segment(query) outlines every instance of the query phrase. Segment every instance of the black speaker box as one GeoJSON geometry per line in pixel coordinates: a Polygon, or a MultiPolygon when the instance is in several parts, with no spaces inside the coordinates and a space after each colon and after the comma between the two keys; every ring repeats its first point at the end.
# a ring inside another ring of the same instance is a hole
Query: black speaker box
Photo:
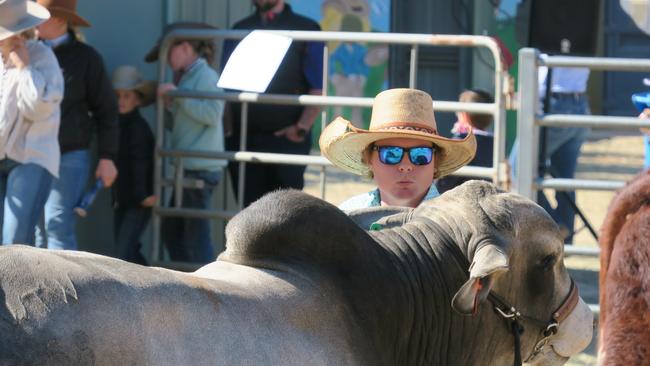
{"type": "Polygon", "coordinates": [[[517,29],[519,42],[524,46],[536,48],[545,53],[557,55],[568,55],[591,56],[596,54],[598,25],[600,16],[601,0],[523,0],[518,6],[517,17],[517,29]]]}

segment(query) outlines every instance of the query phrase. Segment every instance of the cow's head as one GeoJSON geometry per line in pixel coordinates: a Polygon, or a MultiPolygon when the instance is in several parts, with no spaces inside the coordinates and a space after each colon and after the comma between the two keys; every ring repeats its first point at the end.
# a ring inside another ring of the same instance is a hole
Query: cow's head
{"type": "MultiPolygon", "coordinates": [[[[471,315],[481,312],[490,312],[507,324],[509,313],[506,308],[503,315],[493,311],[496,302],[487,295],[494,293],[507,304],[513,306],[520,315],[518,321],[525,330],[521,335],[521,350],[523,360],[533,364],[554,365],[563,363],[572,355],[582,350],[590,343],[593,330],[593,316],[587,305],[579,298],[569,299],[572,286],[572,282],[563,261],[563,242],[556,224],[543,209],[531,201],[518,195],[498,191],[489,183],[473,181],[445,194],[427,205],[446,216],[446,220],[456,226],[460,237],[466,243],[458,243],[470,261],[469,278],[456,294],[452,303],[453,308],[462,314],[471,315]],[[551,324],[558,309],[568,311],[567,315],[563,316],[556,329],[545,329],[551,324]],[[568,301],[574,301],[576,305],[562,306],[568,301]]],[[[415,211],[430,211],[426,205],[415,211]]],[[[504,338],[504,342],[512,342],[512,338],[504,338]]]]}

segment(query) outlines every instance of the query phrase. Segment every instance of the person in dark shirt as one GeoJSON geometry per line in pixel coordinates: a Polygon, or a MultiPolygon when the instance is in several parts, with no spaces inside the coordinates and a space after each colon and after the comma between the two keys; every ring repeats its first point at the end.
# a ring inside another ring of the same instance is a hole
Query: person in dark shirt
{"type": "MultiPolygon", "coordinates": [[[[311,128],[321,108],[315,106],[283,105],[267,105],[255,103],[248,106],[247,151],[253,151],[290,154],[309,154],[311,147],[311,128]]],[[[322,95],[322,66],[324,46],[322,42],[293,42],[266,91],[273,94],[303,94],[322,95]]],[[[248,205],[268,192],[282,188],[302,189],[304,185],[304,177],[305,165],[250,164],[246,164],[244,206],[248,205]]],[[[257,12],[235,23],[233,29],[250,30],[256,29],[281,30],[320,31],[320,26],[315,21],[295,13],[284,0],[253,0],[257,12]]],[[[226,150],[238,152],[240,139],[240,103],[231,104],[233,132],[226,139],[226,150]]],[[[224,45],[222,66],[226,63],[237,43],[227,40],[224,45]]],[[[238,180],[238,162],[231,162],[228,167],[236,188],[238,180]]]]}
{"type": "Polygon", "coordinates": [[[73,210],[83,195],[88,179],[91,163],[89,147],[95,133],[97,134],[99,160],[95,173],[96,179],[101,179],[104,187],[110,187],[116,178],[117,170],[113,161],[117,153],[119,141],[119,133],[117,121],[117,103],[102,58],[94,48],[78,40],[73,30],[75,26],[89,27],[89,23],[76,13],[76,0],[38,0],[37,2],[49,10],[52,17],[37,27],[38,36],[44,43],[52,48],[62,69],[65,82],[64,97],[61,106],[61,120],[58,139],[61,151],[61,160],[59,178],[55,180],[44,209],[44,233],[37,229],[36,242],[39,247],[47,247],[53,249],[77,249],[76,233],[75,229],[76,217],[73,210]]]}
{"type": "MultiPolygon", "coordinates": [[[[488,129],[492,122],[492,116],[487,114],[482,114],[463,112],[457,112],[458,121],[454,125],[451,132],[453,138],[464,139],[467,135],[468,131],[471,129],[476,138],[477,148],[476,155],[468,165],[483,167],[491,167],[493,163],[493,151],[494,141],[493,134],[488,129]]],[[[459,97],[459,102],[472,103],[493,103],[493,98],[491,94],[486,91],[478,89],[470,89],[462,92],[459,97]]],[[[456,176],[449,175],[438,180],[436,183],[438,190],[441,194],[458,186],[469,180],[482,178],[456,176]]]]}
{"type": "Polygon", "coordinates": [[[144,81],[141,75],[134,66],[122,66],[114,71],[112,81],[118,101],[120,134],[120,140],[117,161],[117,168],[120,173],[113,188],[113,193],[115,212],[115,238],[117,246],[117,257],[138,264],[147,265],[146,261],[140,251],[141,247],[140,238],[151,216],[151,207],[155,204],[156,198],[152,193],[153,185],[153,163],[154,141],[153,134],[147,122],[140,114],[139,107],[151,104],[155,97],[156,83],[151,81],[144,81]]]}

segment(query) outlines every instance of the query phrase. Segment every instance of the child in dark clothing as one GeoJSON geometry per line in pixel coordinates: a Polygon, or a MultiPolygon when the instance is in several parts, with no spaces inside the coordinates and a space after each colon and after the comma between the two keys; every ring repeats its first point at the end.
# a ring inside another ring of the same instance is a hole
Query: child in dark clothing
{"type": "MultiPolygon", "coordinates": [[[[476,138],[477,145],[477,149],[475,157],[468,165],[484,167],[491,167],[493,156],[493,134],[487,130],[492,122],[492,116],[488,114],[480,114],[464,112],[456,112],[458,120],[451,130],[453,138],[457,138],[462,139],[466,137],[470,127],[476,138]]],[[[459,102],[482,103],[494,103],[493,98],[490,93],[479,89],[470,89],[462,92],[459,97],[459,102]]],[[[438,190],[441,194],[467,181],[479,178],[448,175],[440,179],[436,183],[438,190]]]]}
{"type": "Polygon", "coordinates": [[[117,247],[118,258],[139,264],[146,265],[146,260],[140,252],[141,247],[140,236],[147,225],[151,215],[151,207],[156,203],[156,198],[152,193],[154,138],[150,127],[139,111],[139,107],[150,104],[154,100],[156,87],[155,82],[144,81],[136,68],[132,66],[123,66],[115,70],[112,81],[118,99],[119,113],[120,140],[117,167],[119,174],[113,190],[115,213],[115,236],[117,247]]]}

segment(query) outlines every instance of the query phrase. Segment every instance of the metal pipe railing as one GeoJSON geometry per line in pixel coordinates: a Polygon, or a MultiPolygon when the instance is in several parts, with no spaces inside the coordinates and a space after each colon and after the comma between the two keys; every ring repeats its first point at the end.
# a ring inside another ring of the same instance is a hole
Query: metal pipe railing
{"type": "MultiPolygon", "coordinates": [[[[417,62],[419,47],[430,46],[485,47],[493,54],[495,70],[495,104],[484,104],[434,101],[433,106],[437,111],[453,112],[460,111],[488,113],[494,116],[494,151],[493,168],[465,167],[456,174],[489,178],[499,185],[504,186],[508,178],[503,175],[505,158],[505,105],[502,93],[506,72],[503,66],[499,47],[492,38],[484,36],[383,33],[324,32],[301,31],[268,31],[272,33],[287,36],[296,41],[322,41],[355,42],[410,45],[409,85],[416,88],[417,74],[417,62]]],[[[327,69],[323,69],[325,86],[323,96],[303,95],[274,95],[270,94],[181,91],[170,92],[165,96],[175,98],[212,98],[242,103],[242,134],[241,149],[245,150],[247,115],[244,111],[247,103],[287,104],[368,107],[372,106],[372,98],[326,97],[327,69]]],[[[240,39],[246,36],[250,31],[179,29],[171,32],[165,36],[160,45],[158,76],[159,82],[164,82],[168,51],[175,39],[181,38],[202,39],[240,39]]],[[[163,132],[163,102],[158,100],[156,127],[156,157],[154,167],[155,195],[162,197],[163,166],[162,157],[167,156],[197,156],[192,154],[197,152],[177,151],[172,152],[164,149],[163,132]]],[[[255,153],[247,156],[243,151],[230,156],[226,153],[211,156],[240,162],[239,197],[239,207],[242,208],[245,173],[244,164],[251,161],[273,163],[295,163],[296,154],[289,157],[276,154],[255,153]]],[[[153,238],[152,261],[158,261],[160,256],[160,216],[171,212],[178,214],[182,211],[166,211],[158,202],[155,208],[157,213],[152,220],[153,230],[153,238]]],[[[328,165],[321,165],[321,195],[324,196],[325,186],[325,170],[328,165]]],[[[312,164],[307,156],[303,163],[312,164]]],[[[326,112],[322,111],[323,121],[326,121],[326,112]]],[[[208,157],[200,152],[198,156],[208,157]]],[[[181,175],[176,181],[183,180],[181,175]]],[[[179,207],[173,210],[184,210],[179,207]]]]}

